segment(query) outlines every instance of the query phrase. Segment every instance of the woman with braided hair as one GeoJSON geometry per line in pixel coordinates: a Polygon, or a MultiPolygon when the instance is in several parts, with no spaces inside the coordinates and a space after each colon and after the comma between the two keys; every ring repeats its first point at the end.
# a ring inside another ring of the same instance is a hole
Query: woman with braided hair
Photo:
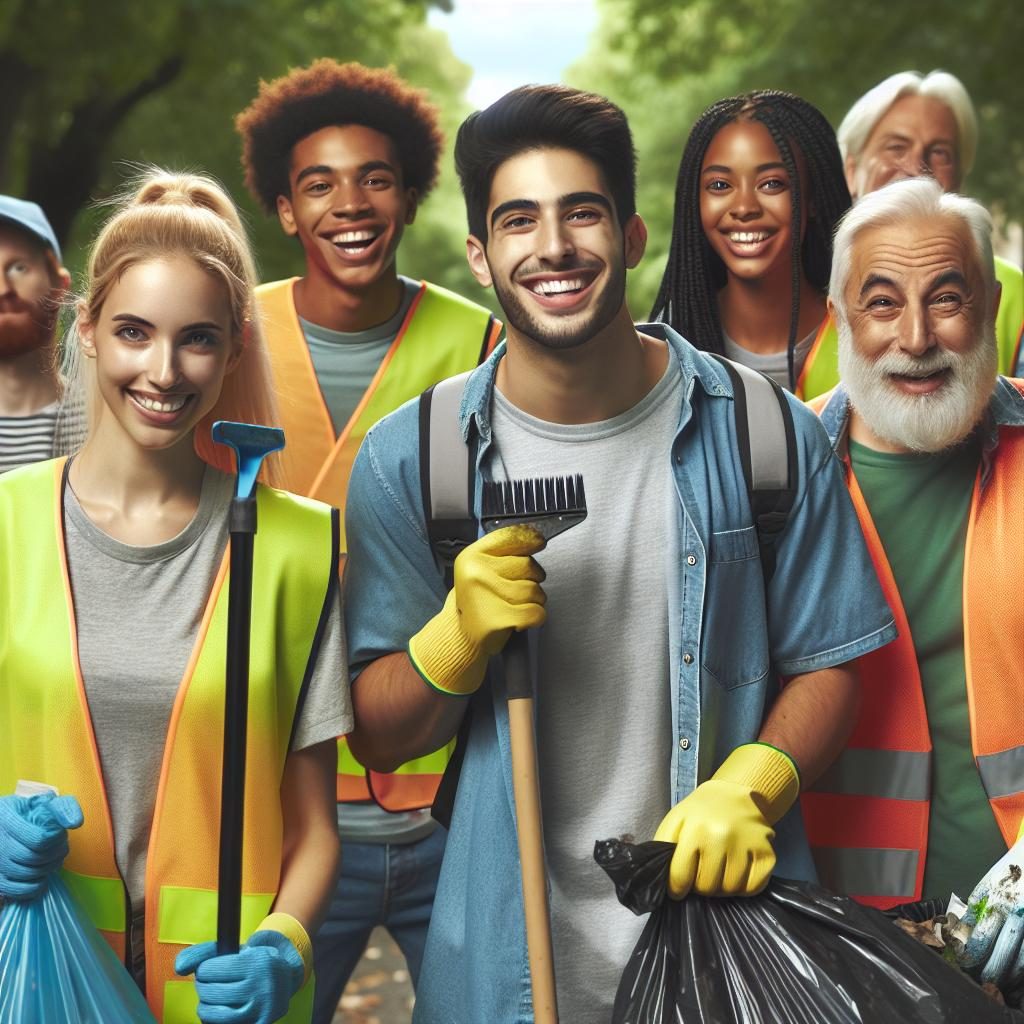
{"type": "Polygon", "coordinates": [[[684,150],[677,180],[673,234],[668,260],[651,318],[668,322],[698,348],[726,356],[765,373],[806,399],[833,386],[827,364],[834,330],[826,313],[825,296],[831,265],[831,240],[835,225],[851,204],[834,132],[823,115],[809,102],[785,92],[763,90],[715,102],[695,123],[684,150]]]}

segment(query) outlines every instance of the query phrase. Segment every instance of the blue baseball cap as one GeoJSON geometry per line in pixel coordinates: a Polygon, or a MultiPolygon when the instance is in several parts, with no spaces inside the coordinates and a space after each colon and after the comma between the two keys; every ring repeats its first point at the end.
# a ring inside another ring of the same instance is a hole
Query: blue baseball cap
{"type": "Polygon", "coordinates": [[[0,195],[0,222],[9,222],[29,232],[52,249],[59,263],[63,261],[61,251],[55,234],[42,208],[35,203],[6,195],[0,195]]]}

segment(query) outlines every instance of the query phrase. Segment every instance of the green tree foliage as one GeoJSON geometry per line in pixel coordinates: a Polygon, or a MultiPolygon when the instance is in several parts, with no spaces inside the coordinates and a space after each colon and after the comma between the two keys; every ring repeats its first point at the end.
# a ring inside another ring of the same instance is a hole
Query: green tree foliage
{"type": "Polygon", "coordinates": [[[694,120],[713,100],[757,88],[780,88],[802,95],[820,108],[836,126],[852,103],[869,88],[896,71],[946,69],[963,80],[977,106],[981,126],[978,159],[964,189],[991,207],[999,217],[1024,221],[1024,110],[1018,78],[1021,33],[1012,30],[1010,8],[1000,0],[982,0],[969,4],[954,0],[860,0],[853,4],[830,0],[733,0],[728,4],[707,0],[601,0],[602,22],[588,53],[567,76],[573,84],[606,94],[624,107],[633,129],[639,156],[639,202],[652,234],[648,254],[629,285],[633,314],[646,317],[661,277],[670,238],[675,177],[683,145],[694,120]]]}
{"type": "MultiPolygon", "coordinates": [[[[105,214],[101,202],[117,192],[139,167],[149,164],[210,172],[228,187],[246,215],[265,280],[303,271],[299,244],[283,235],[275,219],[265,217],[243,188],[234,115],[253,99],[260,79],[270,79],[323,55],[379,66],[391,65],[440,105],[449,140],[467,111],[463,96],[472,72],[452,55],[446,36],[424,24],[429,0],[165,0],[155,4],[134,4],[111,0],[0,0],[0,190],[34,199],[45,208],[63,242],[72,268],[80,268],[87,245],[105,214]]],[[[402,270],[479,296],[480,291],[467,272],[464,255],[465,217],[448,147],[441,182],[408,232],[400,255],[402,270]]]]}

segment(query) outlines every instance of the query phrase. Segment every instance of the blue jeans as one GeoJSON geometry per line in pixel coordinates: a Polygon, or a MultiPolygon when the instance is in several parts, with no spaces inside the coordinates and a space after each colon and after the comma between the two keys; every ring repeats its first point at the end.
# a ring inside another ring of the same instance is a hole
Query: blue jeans
{"type": "Polygon", "coordinates": [[[374,926],[384,926],[397,943],[406,960],[413,988],[417,984],[438,877],[445,847],[446,831],[440,827],[424,839],[409,844],[343,843],[342,868],[327,917],[313,940],[316,981],[313,1024],[330,1024],[348,980],[362,955],[374,926]]]}

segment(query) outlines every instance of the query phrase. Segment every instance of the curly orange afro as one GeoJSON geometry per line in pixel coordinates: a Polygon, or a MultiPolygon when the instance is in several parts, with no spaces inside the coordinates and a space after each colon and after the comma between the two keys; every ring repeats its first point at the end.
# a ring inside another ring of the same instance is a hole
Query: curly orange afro
{"type": "Polygon", "coordinates": [[[408,85],[390,69],[370,68],[356,62],[341,64],[329,58],[321,58],[305,68],[294,69],[286,75],[269,82],[261,81],[257,98],[235,118],[235,125],[243,140],[243,163],[247,188],[268,213],[275,212],[277,196],[290,194],[288,174],[291,149],[302,139],[328,125],[364,124],[388,136],[396,147],[405,186],[415,188],[422,199],[435,185],[444,138],[438,124],[438,109],[427,101],[425,93],[408,85]]]}

